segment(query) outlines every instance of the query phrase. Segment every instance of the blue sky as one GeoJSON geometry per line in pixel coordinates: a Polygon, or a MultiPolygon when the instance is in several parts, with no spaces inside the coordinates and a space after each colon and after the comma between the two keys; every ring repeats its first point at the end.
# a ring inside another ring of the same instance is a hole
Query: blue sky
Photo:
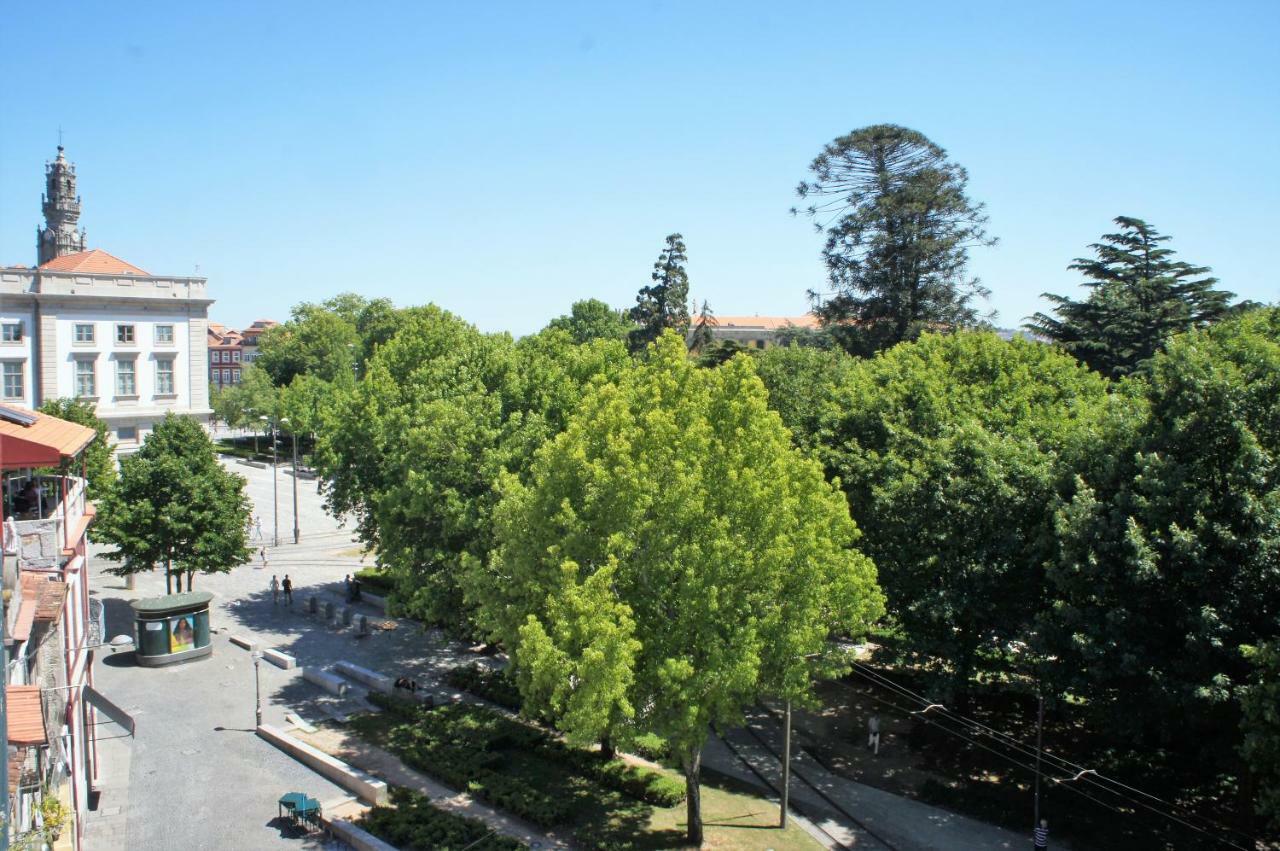
{"type": "Polygon", "coordinates": [[[211,317],[235,327],[347,289],[409,305],[433,300],[485,329],[527,334],[587,296],[629,306],[670,231],[687,238],[692,295],[720,314],[801,314],[807,289],[825,285],[818,238],[805,220],[790,217],[795,187],[824,143],[859,126],[888,121],[920,129],[970,171],[970,196],[985,203],[998,247],[973,251],[972,268],[994,292],[989,304],[1007,327],[1043,306],[1042,291],[1077,293],[1078,277],[1064,268],[1122,214],[1143,217],[1168,234],[1184,259],[1212,266],[1227,289],[1261,301],[1280,301],[1274,258],[1279,203],[1280,3],[935,3],[612,4],[218,3],[9,4],[4,13],[5,48],[0,58],[0,263],[33,264],[44,162],[54,155],[59,125],[78,171],[89,243],[156,273],[206,275],[215,299],[211,317]]]}

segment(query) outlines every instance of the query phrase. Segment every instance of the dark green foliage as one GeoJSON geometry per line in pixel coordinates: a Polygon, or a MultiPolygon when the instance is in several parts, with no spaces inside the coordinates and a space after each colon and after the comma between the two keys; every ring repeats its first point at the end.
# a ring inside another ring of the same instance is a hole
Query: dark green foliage
{"type": "Polygon", "coordinates": [[[516,712],[521,711],[523,703],[516,681],[505,671],[495,671],[477,664],[452,667],[445,675],[444,679],[447,684],[471,693],[516,712]]]}
{"type": "Polygon", "coordinates": [[[694,321],[687,343],[690,351],[694,353],[702,353],[714,344],[713,330],[717,323],[714,314],[709,307],[708,303],[704,300],[698,315],[694,321]]]}
{"type": "Polygon", "coordinates": [[[243,478],[224,469],[217,460],[213,446],[205,430],[193,418],[168,414],[149,434],[138,452],[121,460],[120,480],[103,501],[95,532],[97,538],[117,547],[102,556],[121,564],[109,571],[121,575],[152,570],[159,564],[167,567],[167,579],[185,573],[190,591],[193,573],[226,572],[249,559],[246,528],[250,509],[243,478]]]}
{"type": "Polygon", "coordinates": [[[386,596],[394,590],[394,578],[379,568],[364,568],[356,572],[353,578],[360,582],[362,589],[379,596],[386,596]]]}
{"type": "Polygon", "coordinates": [[[1142,415],[1125,429],[1103,434],[1055,515],[1056,548],[1047,573],[1055,606],[1042,617],[1041,635],[1058,662],[1048,669],[1060,689],[1089,697],[1085,707],[1092,722],[1141,749],[1165,751],[1172,762],[1202,778],[1239,776],[1240,692],[1253,680],[1254,670],[1238,648],[1280,639],[1280,388],[1280,310],[1270,308],[1174,338],[1150,363],[1146,375],[1127,384],[1143,407],[1142,415]]]}
{"type": "Polygon", "coordinates": [[[1103,236],[1103,241],[1092,245],[1096,258],[1078,258],[1069,268],[1084,273],[1089,294],[1083,302],[1045,292],[1042,296],[1053,303],[1055,316],[1037,312],[1025,326],[1031,331],[1049,338],[1099,372],[1112,378],[1127,375],[1149,360],[1175,333],[1202,327],[1223,317],[1234,294],[1213,288],[1218,279],[1208,276],[1210,268],[1173,260],[1175,251],[1162,245],[1170,239],[1140,219],[1121,216],[1114,220],[1121,231],[1103,236]]]}
{"type": "Polygon", "coordinates": [[[737,340],[728,339],[713,342],[699,350],[697,361],[699,366],[710,368],[719,366],[741,353],[752,351],[737,340]]]}
{"type": "Polygon", "coordinates": [[[512,838],[495,834],[486,824],[477,820],[456,815],[434,807],[426,796],[402,787],[392,787],[389,792],[390,806],[374,806],[359,819],[358,826],[384,841],[406,851],[517,851],[528,847],[524,844],[512,838]]]}
{"type": "Polygon", "coordinates": [[[583,344],[597,339],[623,341],[635,327],[635,323],[630,320],[625,311],[615,310],[604,302],[597,299],[588,299],[575,302],[572,306],[570,314],[554,318],[547,327],[566,331],[575,344],[583,344]]]}
{"type": "MultiPolygon", "coordinates": [[[[110,444],[108,426],[96,416],[96,407],[93,403],[78,399],[62,398],[47,401],[39,407],[39,412],[94,429],[98,435],[84,451],[83,457],[89,498],[95,500],[102,499],[116,481],[116,467],[110,444]]],[[[71,475],[80,475],[80,468],[77,464],[67,471],[71,475]]]]}
{"type": "Polygon", "coordinates": [[[665,328],[675,330],[682,339],[686,337],[690,322],[687,303],[689,284],[684,266],[687,261],[686,248],[681,235],[676,233],[666,237],[666,246],[655,263],[652,275],[653,284],[642,288],[637,296],[637,305],[630,310],[630,318],[638,327],[628,334],[632,352],[640,352],[657,339],[665,328]]]}
{"type": "Polygon", "coordinates": [[[1254,675],[1246,689],[1242,701],[1244,717],[1244,736],[1241,752],[1254,776],[1257,793],[1257,811],[1270,820],[1271,827],[1280,833],[1280,641],[1258,647],[1245,647],[1245,654],[1254,667],[1254,675]]]}
{"type": "Polygon", "coordinates": [[[966,271],[968,246],[993,244],[983,229],[986,219],[980,206],[966,196],[967,172],[947,159],[945,151],[917,131],[894,125],[876,125],[859,129],[828,144],[810,166],[814,180],[800,183],[797,195],[812,202],[804,211],[826,237],[823,254],[834,296],[810,292],[815,314],[850,353],[869,354],[915,337],[923,331],[969,326],[978,319],[972,300],[988,294],[966,271]]]}
{"type": "Polygon", "coordinates": [[[841,388],[852,379],[852,371],[857,361],[838,347],[830,350],[800,347],[773,347],[755,355],[757,372],[768,390],[770,407],[778,412],[798,446],[811,451],[819,444],[822,419],[841,388]]]}

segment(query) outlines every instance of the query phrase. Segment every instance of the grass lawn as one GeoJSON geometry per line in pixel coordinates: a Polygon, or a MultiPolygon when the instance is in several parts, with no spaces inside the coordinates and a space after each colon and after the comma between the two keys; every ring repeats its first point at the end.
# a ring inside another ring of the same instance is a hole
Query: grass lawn
{"type": "MultiPolygon", "coordinates": [[[[733,791],[722,785],[715,785],[704,775],[701,794],[704,828],[704,849],[741,849],[745,851],[810,851],[823,847],[792,821],[784,832],[776,828],[779,812],[777,805],[745,792],[733,791]]],[[[640,840],[636,845],[642,848],[667,849],[684,847],[683,838],[686,827],[685,806],[681,805],[670,809],[655,808],[643,833],[653,837],[653,844],[640,840]]]]}

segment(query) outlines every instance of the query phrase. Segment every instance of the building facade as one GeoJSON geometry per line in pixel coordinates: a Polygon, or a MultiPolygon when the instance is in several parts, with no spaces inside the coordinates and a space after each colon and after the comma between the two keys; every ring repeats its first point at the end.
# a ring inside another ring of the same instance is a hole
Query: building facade
{"type": "Polygon", "coordinates": [[[241,380],[241,369],[244,362],[243,338],[240,332],[210,322],[208,334],[209,368],[209,384],[211,391],[217,391],[239,384],[241,380]]]}
{"type": "Polygon", "coordinates": [[[108,424],[119,452],[135,450],[157,420],[170,412],[192,415],[205,422],[210,414],[208,398],[207,281],[201,277],[155,276],[102,250],[85,250],[84,231],[74,231],[80,212],[74,169],[59,146],[58,159],[48,166],[44,209],[47,225],[38,232],[38,265],[0,267],[0,403],[34,408],[56,397],[78,397],[95,403],[98,416],[108,424]]]}
{"type": "MultiPolygon", "coordinates": [[[[713,341],[733,341],[746,348],[754,348],[763,349],[777,344],[781,332],[788,330],[817,330],[821,325],[812,313],[801,316],[786,317],[738,316],[714,317],[707,323],[713,341]]],[[[696,317],[688,339],[692,340],[697,322],[696,317]]]]}

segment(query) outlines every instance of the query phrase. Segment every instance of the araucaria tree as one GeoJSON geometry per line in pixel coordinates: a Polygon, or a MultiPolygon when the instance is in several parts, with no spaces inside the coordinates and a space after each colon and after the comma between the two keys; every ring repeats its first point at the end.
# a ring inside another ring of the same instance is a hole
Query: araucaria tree
{"type": "Polygon", "coordinates": [[[1217,279],[1208,275],[1210,268],[1173,260],[1174,250],[1161,245],[1169,240],[1141,219],[1121,216],[1114,219],[1121,231],[1103,236],[1102,241],[1091,246],[1097,257],[1076,259],[1068,268],[1084,273],[1089,294],[1083,302],[1063,296],[1046,293],[1042,296],[1053,303],[1054,316],[1036,312],[1025,327],[1050,339],[1091,367],[1108,377],[1122,377],[1150,359],[1173,334],[1206,325],[1224,316],[1234,293],[1214,289],[1217,279]]]}
{"type": "Polygon", "coordinates": [[[686,248],[681,234],[675,233],[666,237],[666,245],[655,264],[651,277],[654,283],[641,289],[637,297],[637,304],[630,311],[631,319],[639,326],[628,335],[632,351],[640,351],[659,337],[664,330],[671,328],[683,337],[688,332],[690,321],[687,303],[689,284],[685,266],[687,261],[686,248]]]}
{"type": "Polygon", "coordinates": [[[527,707],[554,717],[573,742],[594,741],[639,728],[665,737],[682,762],[688,790],[688,839],[701,842],[699,783],[702,749],[711,724],[738,724],[743,709],[766,695],[808,701],[812,678],[837,674],[839,664],[804,658],[826,651],[831,634],[860,635],[882,614],[882,600],[872,562],[854,547],[859,535],[840,490],[825,480],[821,467],[795,450],[749,358],[735,358],[717,370],[700,369],[687,358],[684,341],[668,331],[648,354],[612,381],[593,384],[561,433],[538,450],[527,484],[510,475],[501,480],[502,499],[495,512],[495,548],[488,567],[492,578],[478,602],[481,623],[510,649],[527,707]]]}
{"type": "Polygon", "coordinates": [[[865,127],[830,142],[810,166],[814,179],[799,183],[798,195],[811,203],[803,210],[826,237],[823,254],[834,295],[828,299],[811,290],[814,311],[852,353],[867,354],[915,337],[924,329],[940,330],[974,324],[979,317],[972,301],[988,292],[966,272],[968,247],[995,243],[986,235],[983,205],[972,202],[966,194],[968,176],[964,168],[948,160],[945,151],[916,130],[888,124],[865,127]]]}
{"type": "Polygon", "coordinates": [[[96,530],[97,537],[116,547],[102,556],[121,563],[109,571],[120,576],[149,571],[163,564],[168,592],[180,592],[182,575],[186,575],[188,592],[192,587],[193,573],[227,572],[250,557],[246,539],[250,505],[244,490],[245,479],[221,467],[207,433],[193,418],[170,414],[157,424],[136,454],[122,459],[119,481],[106,495],[96,530]]]}

